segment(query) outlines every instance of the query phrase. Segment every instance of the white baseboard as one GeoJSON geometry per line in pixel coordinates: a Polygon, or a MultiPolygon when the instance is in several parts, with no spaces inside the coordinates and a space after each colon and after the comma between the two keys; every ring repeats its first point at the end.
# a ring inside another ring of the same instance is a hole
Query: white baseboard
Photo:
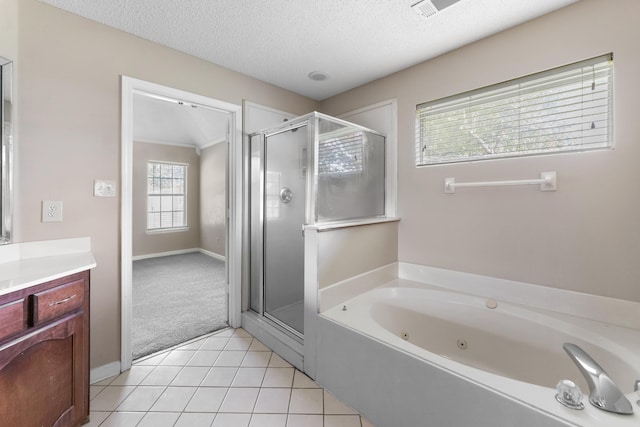
{"type": "Polygon", "coordinates": [[[121,374],[121,365],[119,361],[115,361],[98,367],[90,370],[90,384],[92,384],[117,375],[121,374]]]}
{"type": "Polygon", "coordinates": [[[222,255],[220,255],[211,251],[210,251],[200,248],[199,251],[200,252],[206,255],[224,262],[226,262],[226,257],[222,255]]]}
{"type": "Polygon", "coordinates": [[[166,256],[177,255],[199,252],[214,258],[222,261],[226,261],[226,257],[204,249],[200,248],[190,248],[188,249],[184,249],[157,253],[138,255],[132,257],[132,261],[154,258],[162,257],[166,256]]]}
{"type": "Polygon", "coordinates": [[[186,249],[171,251],[163,252],[159,253],[147,254],[132,256],[132,261],[136,261],[138,260],[154,258],[167,256],[184,254],[198,252],[201,250],[198,248],[190,248],[186,249]]]}

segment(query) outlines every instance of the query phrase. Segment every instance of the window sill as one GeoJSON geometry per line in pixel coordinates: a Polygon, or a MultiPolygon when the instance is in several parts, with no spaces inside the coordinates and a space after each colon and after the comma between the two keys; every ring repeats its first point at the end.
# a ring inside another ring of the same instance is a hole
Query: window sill
{"type": "Polygon", "coordinates": [[[150,235],[161,234],[173,233],[189,231],[189,227],[177,227],[177,228],[150,230],[146,230],[146,234],[150,235]]]}

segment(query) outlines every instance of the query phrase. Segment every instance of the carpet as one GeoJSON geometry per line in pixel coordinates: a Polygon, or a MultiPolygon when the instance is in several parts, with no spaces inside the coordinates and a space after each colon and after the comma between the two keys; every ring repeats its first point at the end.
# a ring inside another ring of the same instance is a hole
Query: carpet
{"type": "Polygon", "coordinates": [[[225,271],[225,262],[197,252],[185,254],[139,260],[133,262],[133,296],[132,341],[133,360],[144,356],[165,349],[227,326],[228,322],[225,271]]]}

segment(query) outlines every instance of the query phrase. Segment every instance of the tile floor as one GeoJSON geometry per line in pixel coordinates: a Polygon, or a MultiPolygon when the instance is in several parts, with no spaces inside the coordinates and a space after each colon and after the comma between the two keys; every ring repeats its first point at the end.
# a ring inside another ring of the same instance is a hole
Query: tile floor
{"type": "Polygon", "coordinates": [[[117,427],[162,427],[166,426],[195,427],[205,426],[214,427],[374,427],[371,423],[349,408],[242,329],[227,329],[167,351],[159,353],[135,362],[131,370],[120,375],[91,385],[90,394],[91,422],[86,426],[117,427]]]}

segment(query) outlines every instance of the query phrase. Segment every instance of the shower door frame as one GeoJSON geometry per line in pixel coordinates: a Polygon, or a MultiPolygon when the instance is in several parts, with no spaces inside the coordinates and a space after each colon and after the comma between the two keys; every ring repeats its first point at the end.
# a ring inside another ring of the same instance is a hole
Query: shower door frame
{"type": "MultiPolygon", "coordinates": [[[[301,343],[305,342],[306,322],[302,333],[266,312],[264,295],[265,277],[264,230],[265,222],[265,160],[267,138],[289,131],[306,127],[306,146],[307,152],[305,185],[305,213],[300,232],[304,235],[304,229],[307,225],[315,223],[316,199],[312,197],[317,182],[316,167],[315,162],[317,157],[315,140],[317,136],[317,113],[311,113],[286,122],[279,126],[270,128],[266,131],[249,134],[250,204],[250,260],[258,260],[258,262],[250,262],[250,283],[257,283],[258,304],[255,308],[252,299],[253,284],[250,288],[250,308],[263,318],[273,323],[291,337],[301,343]],[[254,154],[258,154],[259,163],[258,177],[254,176],[254,154]],[[254,137],[259,137],[258,148],[254,149],[254,137]],[[253,191],[257,186],[258,192],[253,191]],[[253,209],[257,205],[259,209],[253,209]]],[[[300,285],[303,289],[303,303],[306,298],[303,267],[303,281],[300,285]]],[[[304,309],[303,318],[306,317],[304,309]]]]}

